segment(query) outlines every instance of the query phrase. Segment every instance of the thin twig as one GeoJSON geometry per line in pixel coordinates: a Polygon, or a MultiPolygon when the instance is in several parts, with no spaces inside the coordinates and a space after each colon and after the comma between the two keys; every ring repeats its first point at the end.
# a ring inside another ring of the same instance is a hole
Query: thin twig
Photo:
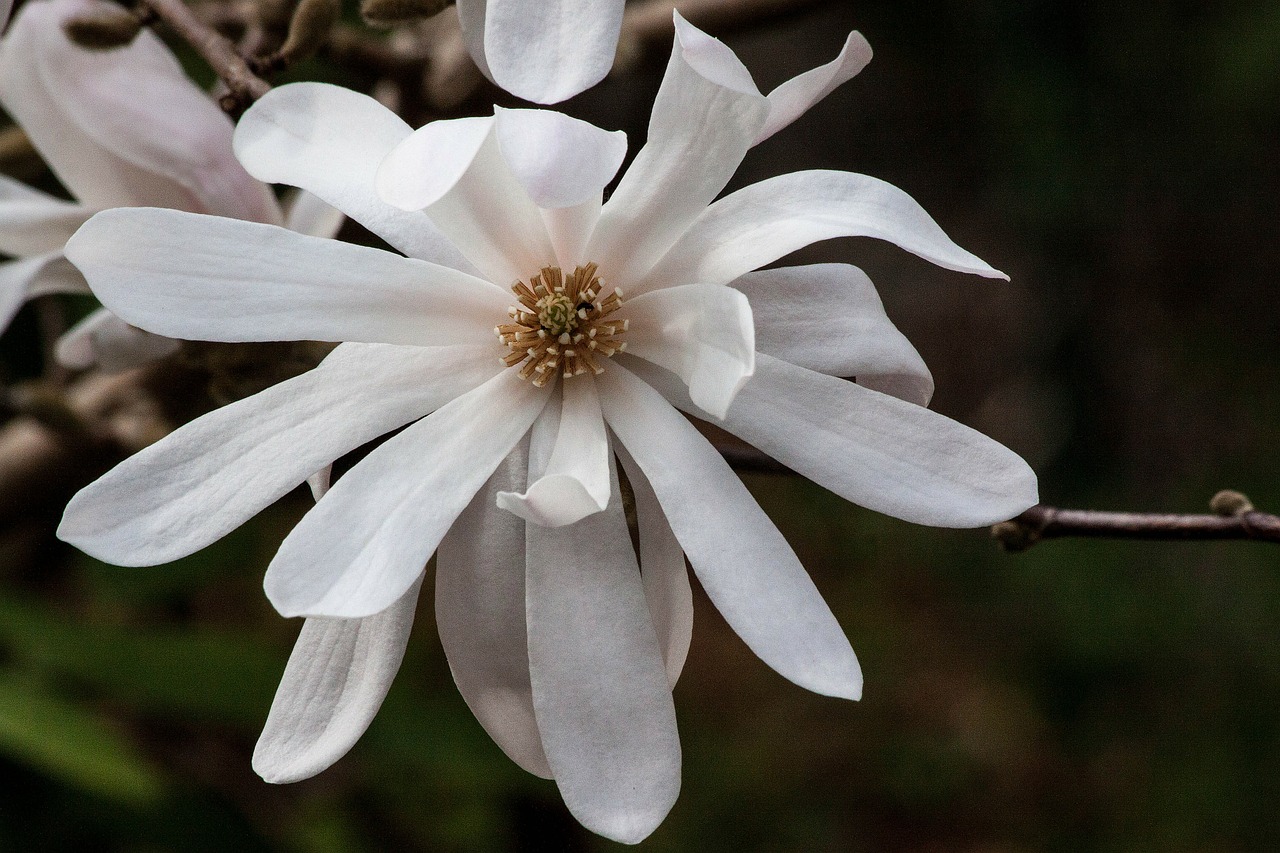
{"type": "Polygon", "coordinates": [[[182,0],[141,0],[145,5],[195,49],[227,86],[228,94],[223,100],[222,107],[229,112],[239,112],[270,90],[271,85],[254,73],[231,41],[200,20],[182,0]]]}
{"type": "Polygon", "coordinates": [[[1178,541],[1201,540],[1249,540],[1280,543],[1280,517],[1249,508],[1231,515],[1209,514],[1165,514],[1066,509],[1037,504],[1012,520],[993,526],[992,534],[1006,551],[1023,551],[1043,539],[1071,537],[1178,541]]]}

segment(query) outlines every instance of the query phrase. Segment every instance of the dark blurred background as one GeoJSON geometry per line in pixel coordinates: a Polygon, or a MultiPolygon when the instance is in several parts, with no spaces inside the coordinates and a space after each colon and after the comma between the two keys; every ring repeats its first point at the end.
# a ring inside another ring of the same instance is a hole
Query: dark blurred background
{"type": "MultiPolygon", "coordinates": [[[[1280,265],[1280,7],[1271,0],[1148,3],[840,0],[725,35],[766,89],[835,55],[850,28],[869,38],[877,57],[864,73],[750,155],[733,186],[804,167],[872,173],[910,192],[958,242],[1012,276],[1009,284],[951,274],[874,240],[834,240],[792,260],[856,262],[877,282],[889,312],[935,371],[935,408],[1020,451],[1038,471],[1045,503],[1096,508],[1201,513],[1217,488],[1240,488],[1263,510],[1280,511],[1280,339],[1273,291],[1280,265]]],[[[924,529],[858,509],[798,478],[751,476],[747,481],[809,568],[861,657],[867,692],[859,704],[818,697],[791,685],[754,658],[697,590],[694,647],[675,695],[685,753],[683,792],[670,816],[643,846],[654,851],[1268,851],[1280,849],[1280,549],[1264,544],[1049,541],[1016,556],[998,551],[985,532],[924,529]]],[[[121,570],[49,541],[36,522],[0,535],[0,849],[138,851],[606,850],[616,847],[576,826],[551,784],[522,774],[487,738],[454,689],[424,600],[407,660],[381,714],[353,753],[319,778],[280,789],[254,776],[248,758],[299,624],[278,619],[261,596],[261,575],[279,540],[309,503],[300,492],[216,546],[168,568],[121,570]]],[[[567,104],[568,111],[641,140],[666,53],[656,50],[630,72],[567,104]]],[[[21,373],[37,319],[26,311],[2,344],[6,371],[21,373]]]]}

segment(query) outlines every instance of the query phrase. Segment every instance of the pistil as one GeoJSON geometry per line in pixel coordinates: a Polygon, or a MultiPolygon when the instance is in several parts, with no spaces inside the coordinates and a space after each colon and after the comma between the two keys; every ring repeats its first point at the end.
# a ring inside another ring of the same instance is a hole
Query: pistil
{"type": "Polygon", "coordinates": [[[519,376],[542,388],[558,374],[566,378],[591,372],[598,375],[604,371],[598,359],[608,357],[627,348],[621,336],[629,327],[629,321],[610,317],[622,306],[622,290],[615,288],[607,292],[595,263],[578,266],[567,278],[559,267],[545,267],[527,282],[518,281],[511,287],[519,301],[507,311],[512,322],[495,326],[495,333],[511,351],[500,359],[509,367],[519,366],[519,376]]]}

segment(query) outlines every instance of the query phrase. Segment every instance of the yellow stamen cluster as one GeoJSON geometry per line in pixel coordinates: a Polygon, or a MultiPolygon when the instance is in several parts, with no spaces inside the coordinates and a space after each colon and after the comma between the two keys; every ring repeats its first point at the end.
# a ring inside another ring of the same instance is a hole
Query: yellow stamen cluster
{"type": "Polygon", "coordinates": [[[545,267],[527,283],[518,280],[512,288],[519,302],[507,311],[512,322],[495,327],[495,334],[512,351],[500,359],[508,366],[520,365],[519,376],[542,388],[558,374],[565,377],[604,372],[597,359],[625,350],[627,344],[619,338],[630,326],[626,319],[606,319],[622,306],[622,292],[618,288],[602,295],[604,283],[597,273],[597,264],[578,266],[567,278],[559,267],[545,267]]]}

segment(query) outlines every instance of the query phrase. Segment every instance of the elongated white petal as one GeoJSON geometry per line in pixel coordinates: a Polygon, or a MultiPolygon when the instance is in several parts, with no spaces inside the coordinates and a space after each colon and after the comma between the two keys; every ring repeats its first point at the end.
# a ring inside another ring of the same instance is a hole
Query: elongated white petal
{"type": "Polygon", "coordinates": [[[155,333],[188,340],[257,341],[307,340],[380,342],[426,346],[472,343],[492,336],[494,322],[504,317],[510,300],[499,287],[454,269],[366,247],[297,234],[280,227],[154,208],[113,209],[97,214],[67,243],[67,256],[81,270],[102,303],[129,322],[155,333]]]}
{"type": "Polygon", "coordinates": [[[145,28],[128,46],[108,51],[85,50],[68,39],[59,24],[73,15],[114,7],[94,0],[58,0],[25,7],[14,23],[0,68],[0,88],[5,104],[73,194],[95,208],[126,204],[167,206],[267,222],[280,222],[280,211],[269,189],[247,174],[230,151],[232,123],[209,96],[188,79],[173,55],[151,31],[145,28]],[[8,82],[14,71],[11,62],[26,80],[8,82]]]}
{"type": "Polygon", "coordinates": [[[392,604],[416,580],[447,530],[530,426],[545,401],[547,391],[522,380],[513,371],[507,370],[389,439],[343,476],[287,536],[269,567],[264,585],[269,599],[282,615],[357,617],[373,614],[392,604]]]}
{"type": "Polygon", "coordinates": [[[247,170],[260,180],[298,187],[308,191],[337,208],[406,255],[473,273],[474,269],[420,211],[404,211],[380,199],[375,188],[376,171],[385,157],[413,131],[395,114],[368,96],[338,86],[307,82],[277,87],[260,99],[239,119],[234,138],[234,151],[247,170]]]}
{"type": "Polygon", "coordinates": [[[216,541],[341,455],[442,405],[486,381],[502,367],[486,354],[488,347],[422,349],[379,345],[347,344],[339,347],[316,369],[203,416],[128,459],[77,494],[67,506],[58,536],[97,558],[120,565],[149,565],[173,561],[216,541]]]}
{"type": "Polygon", "coordinates": [[[25,256],[60,251],[71,236],[94,211],[82,205],[65,201],[34,190],[7,176],[0,175],[0,253],[19,256],[25,256]]]}
{"type": "Polygon", "coordinates": [[[87,288],[79,273],[60,253],[52,252],[47,254],[0,263],[0,331],[5,330],[26,301],[36,297],[56,293],[86,292],[87,288]]]}
{"type": "MultiPolygon", "coordinates": [[[[761,354],[757,361],[757,374],[737,399],[721,426],[804,476],[859,505],[915,523],[960,528],[986,526],[1012,517],[1038,502],[1036,475],[1017,454],[969,427],[917,405],[761,354]]],[[[689,406],[677,384],[637,365],[645,379],[661,389],[676,405],[689,406]]]]}
{"type": "Polygon", "coordinates": [[[340,210],[309,191],[297,189],[288,200],[284,226],[290,230],[310,236],[326,238],[334,238],[339,232],[346,217],[340,210]]]}
{"type": "Polygon", "coordinates": [[[817,170],[791,173],[762,181],[733,193],[710,206],[634,291],[692,281],[722,285],[814,242],[838,237],[865,236],[886,240],[943,268],[994,278],[1008,278],[951,241],[933,219],[907,193],[877,178],[846,172],[817,170]]]}
{"type": "Polygon", "coordinates": [[[98,309],[87,316],[58,339],[55,349],[55,357],[62,366],[78,370],[96,365],[108,372],[118,372],[130,369],[173,354],[180,348],[180,342],[175,339],[153,334],[130,325],[107,309],[98,309]]]}
{"type": "Polygon", "coordinates": [[[722,418],[739,390],[754,371],[755,346],[752,309],[745,295],[732,289],[714,285],[692,284],[650,291],[626,303],[626,314],[631,326],[627,338],[628,352],[675,372],[688,384],[690,395],[702,409],[722,418]]]}
{"type": "Polygon", "coordinates": [[[543,526],[558,527],[572,524],[587,516],[604,510],[610,499],[610,458],[608,441],[593,377],[588,375],[564,380],[562,384],[562,412],[553,450],[544,473],[522,494],[510,491],[498,492],[497,506],[526,520],[543,526]]]}
{"type": "Polygon", "coordinates": [[[541,209],[541,214],[559,266],[564,270],[572,270],[590,260],[584,254],[601,212],[603,193],[598,191],[594,196],[573,207],[554,209],[541,209]]]}
{"type": "Polygon", "coordinates": [[[542,104],[557,103],[583,91],[603,79],[612,66],[623,14],[623,0],[543,0],[533,5],[528,0],[487,0],[483,17],[483,66],[497,85],[523,99],[542,104]]]}
{"type": "Polygon", "coordinates": [[[680,785],[680,747],[668,678],[653,627],[617,486],[607,509],[564,528],[527,525],[527,605],[530,672],[537,721],[550,766],[568,809],[588,829],[623,843],[637,843],[654,830],[674,804],[680,785]]]}
{"type": "Polygon", "coordinates": [[[452,188],[472,164],[481,147],[490,135],[495,120],[485,117],[467,117],[456,119],[435,121],[417,129],[390,150],[380,166],[376,175],[377,191],[386,202],[404,210],[420,210],[436,202],[452,188]]]}
{"type": "Polygon", "coordinates": [[[918,352],[890,321],[870,279],[857,267],[841,264],[822,264],[757,271],[741,276],[731,286],[745,294],[752,305],[757,350],[803,367],[836,376],[856,377],[859,384],[920,405],[927,405],[933,393],[933,379],[918,352]]]}
{"type": "Polygon", "coordinates": [[[792,123],[816,103],[842,84],[858,74],[870,61],[873,55],[870,46],[862,35],[855,31],[849,35],[840,53],[835,60],[790,79],[769,93],[770,112],[768,120],[758,135],[756,142],[761,142],[792,123]]]}
{"type": "Polygon", "coordinates": [[[503,462],[442,539],[437,554],[436,587],[436,617],[442,644],[459,691],[485,730],[513,761],[527,771],[544,778],[551,777],[536,721],[530,684],[525,607],[525,521],[496,506],[495,497],[499,492],[523,489],[527,480],[528,458],[527,442],[523,442],[503,462]]]}
{"type": "Polygon", "coordinates": [[[622,131],[608,132],[586,122],[550,110],[512,109],[497,108],[495,112],[495,133],[504,158],[534,204],[543,209],[554,209],[575,207],[600,194],[621,166],[627,150],[626,134],[622,131]]]}
{"type": "MultiPolygon", "coordinates": [[[[642,277],[725,187],[766,120],[769,109],[767,99],[753,88],[740,88],[751,80],[731,52],[684,21],[676,14],[676,42],[650,120],[648,139],[604,208],[587,253],[612,283],[630,289],[631,283],[642,277]]],[[[681,284],[703,280],[687,277],[681,284]]]]}
{"type": "Polygon", "coordinates": [[[664,514],[652,487],[632,458],[620,444],[615,444],[614,449],[625,470],[635,501],[642,583],[653,624],[663,656],[670,685],[674,687],[682,671],[691,642],[693,625],[693,608],[692,593],[683,551],[664,514]]]}
{"type": "Polygon", "coordinates": [[[730,625],[762,660],[792,682],[821,694],[856,699],[861,695],[863,676],[847,639],[788,544],[720,455],[693,426],[646,383],[615,363],[599,378],[601,401],[607,423],[635,460],[653,488],[671,526],[707,594],[730,625]]]}
{"type": "Polygon", "coordinates": [[[286,667],[253,756],[252,767],[268,783],[290,783],[315,776],[345,755],[363,734],[378,711],[401,664],[412,626],[422,579],[417,580],[402,597],[381,613],[361,619],[307,619],[286,667]]]}

